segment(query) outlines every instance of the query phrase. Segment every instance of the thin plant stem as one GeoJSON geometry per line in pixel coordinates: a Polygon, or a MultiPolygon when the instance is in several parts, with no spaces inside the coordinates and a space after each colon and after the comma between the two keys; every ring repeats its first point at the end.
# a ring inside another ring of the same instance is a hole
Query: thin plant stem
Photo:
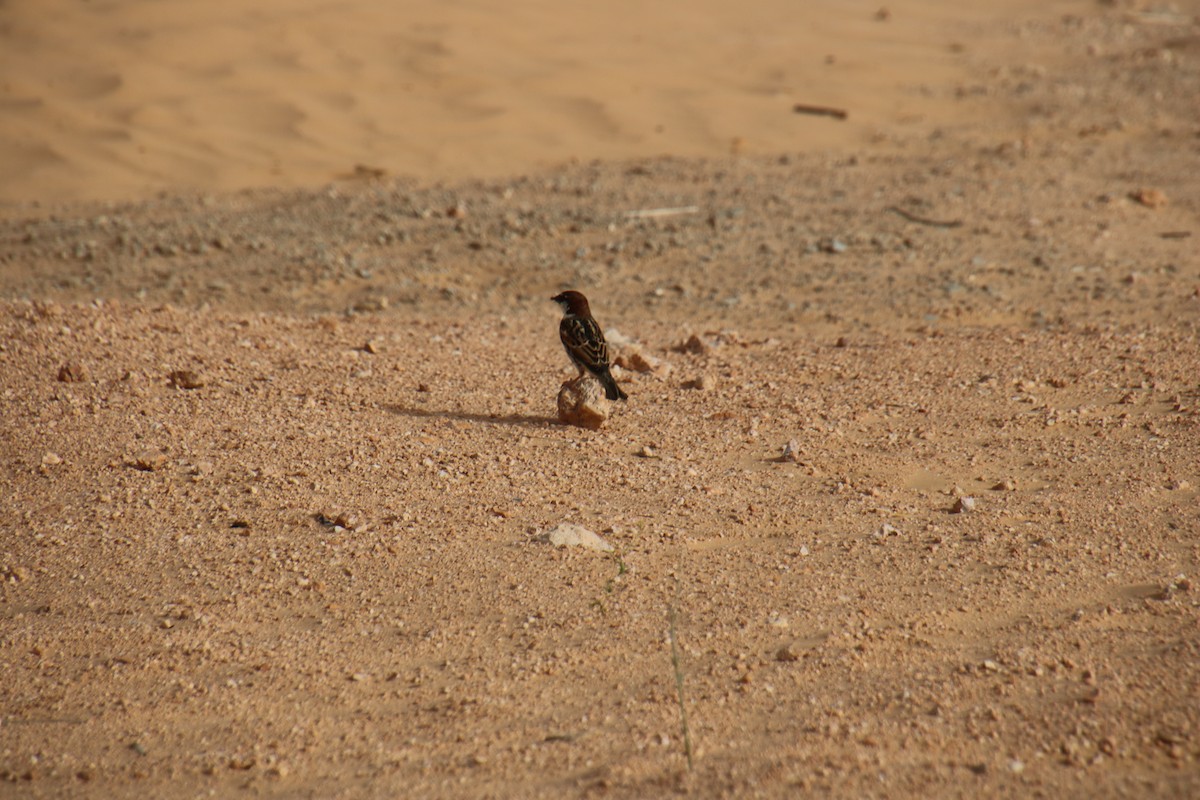
{"type": "Polygon", "coordinates": [[[676,621],[676,611],[673,604],[669,609],[669,634],[670,638],[672,663],[674,672],[683,738],[688,771],[693,772],[693,753],[686,707],[684,699],[684,680],[677,640],[676,621]]]}

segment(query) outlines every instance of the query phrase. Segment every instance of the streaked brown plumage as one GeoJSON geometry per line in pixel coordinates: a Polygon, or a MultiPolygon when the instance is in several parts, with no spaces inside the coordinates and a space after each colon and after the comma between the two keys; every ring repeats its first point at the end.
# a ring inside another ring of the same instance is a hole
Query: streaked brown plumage
{"type": "Polygon", "coordinates": [[[562,305],[565,313],[559,327],[560,338],[569,357],[578,370],[581,378],[587,372],[595,376],[604,387],[608,400],[624,400],[628,398],[611,375],[607,343],[600,327],[591,314],[589,304],[585,296],[578,291],[567,290],[550,299],[562,305]]]}

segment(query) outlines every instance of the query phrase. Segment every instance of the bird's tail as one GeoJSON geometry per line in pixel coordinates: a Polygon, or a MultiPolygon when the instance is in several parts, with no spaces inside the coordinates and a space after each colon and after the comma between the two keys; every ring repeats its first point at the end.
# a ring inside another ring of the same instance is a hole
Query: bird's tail
{"type": "Polygon", "coordinates": [[[627,400],[628,396],[618,385],[609,373],[603,376],[603,382],[607,399],[611,401],[620,400],[627,400]]]}

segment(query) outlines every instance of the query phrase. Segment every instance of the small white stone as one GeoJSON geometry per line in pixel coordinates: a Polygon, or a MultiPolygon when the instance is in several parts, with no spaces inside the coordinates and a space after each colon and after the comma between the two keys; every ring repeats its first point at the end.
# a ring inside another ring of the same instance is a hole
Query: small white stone
{"type": "Polygon", "coordinates": [[[976,501],[973,497],[967,496],[963,496],[958,498],[952,507],[950,512],[955,514],[968,513],[974,511],[976,507],[976,501]]]}
{"type": "Polygon", "coordinates": [[[610,552],[615,549],[612,545],[596,534],[581,526],[569,523],[561,523],[553,528],[541,537],[545,541],[557,547],[581,547],[602,552],[610,552]]]}
{"type": "Polygon", "coordinates": [[[873,533],[873,537],[878,540],[893,536],[900,536],[901,532],[899,529],[889,523],[884,523],[873,533]]]}

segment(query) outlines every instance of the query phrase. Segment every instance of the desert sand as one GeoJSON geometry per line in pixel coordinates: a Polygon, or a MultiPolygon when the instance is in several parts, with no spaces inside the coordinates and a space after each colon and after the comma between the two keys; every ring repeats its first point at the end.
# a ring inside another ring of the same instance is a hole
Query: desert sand
{"type": "Polygon", "coordinates": [[[372,4],[8,3],[0,8],[3,103],[0,204],[0,498],[0,795],[20,797],[1200,797],[1200,181],[1200,7],[1195,3],[995,3],[987,14],[944,4],[659,4],[650,16],[622,4],[568,18],[547,3],[452,5],[397,14],[372,4]],[[615,371],[630,397],[597,432],[558,423],[554,398],[572,371],[557,339],[555,292],[584,290],[622,363],[615,371]],[[559,548],[545,540],[561,524],[586,527],[613,549],[559,548]],[[797,102],[847,109],[847,120],[793,113],[797,102]]]}
{"type": "MultiPolygon", "coordinates": [[[[964,77],[963,64],[1000,44],[1003,23],[1044,8],[1045,3],[1013,0],[984,11],[925,1],[888,11],[877,4],[831,0],[801,4],[779,0],[640,3],[623,0],[594,6],[526,0],[510,3],[384,3],[377,0],[212,2],[12,0],[4,5],[0,41],[0,203],[90,199],[120,200],[188,189],[227,191],[251,187],[304,188],[355,174],[409,176],[426,181],[506,177],[578,160],[671,156],[771,155],[890,140],[962,123],[967,109],[946,103],[942,93],[964,77]],[[852,110],[845,123],[794,116],[789,109],[800,102],[852,110]]],[[[1090,8],[1090,3],[1056,3],[1058,14],[1090,8]]]]}

